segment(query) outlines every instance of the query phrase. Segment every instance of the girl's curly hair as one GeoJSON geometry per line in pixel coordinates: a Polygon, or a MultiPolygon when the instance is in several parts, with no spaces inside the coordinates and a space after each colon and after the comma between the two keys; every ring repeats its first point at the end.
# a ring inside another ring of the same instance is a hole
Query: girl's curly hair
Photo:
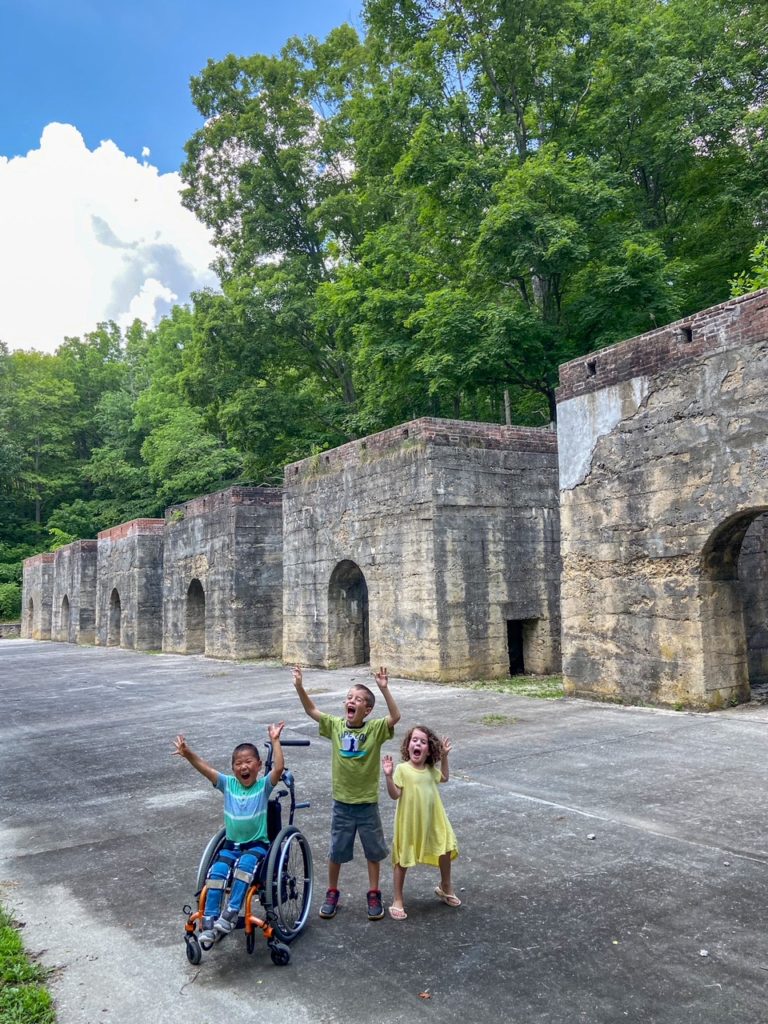
{"type": "Polygon", "coordinates": [[[420,731],[426,735],[428,742],[428,752],[425,763],[428,765],[433,765],[441,761],[442,749],[442,742],[436,733],[428,727],[421,725],[415,725],[408,732],[404,738],[401,745],[401,756],[403,761],[410,761],[409,745],[413,732],[416,730],[420,731]]]}

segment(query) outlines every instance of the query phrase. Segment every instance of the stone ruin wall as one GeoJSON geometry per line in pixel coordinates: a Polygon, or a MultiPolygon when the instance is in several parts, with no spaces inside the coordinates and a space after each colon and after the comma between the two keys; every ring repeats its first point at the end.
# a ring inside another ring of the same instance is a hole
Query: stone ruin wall
{"type": "Polygon", "coordinates": [[[165,547],[163,577],[163,651],[183,653],[202,653],[221,658],[279,658],[282,646],[282,495],[277,487],[235,487],[168,508],[165,519],[165,547]]]}
{"type": "Polygon", "coordinates": [[[54,554],[51,640],[85,644],[93,644],[95,639],[97,561],[97,540],[79,540],[58,549],[54,554]]]}
{"type": "Polygon", "coordinates": [[[137,519],[100,532],[97,538],[97,593],[95,643],[99,645],[141,650],[161,650],[163,635],[163,555],[165,519],[137,519]]]}
{"type": "Polygon", "coordinates": [[[385,663],[393,675],[399,673],[403,656],[397,652],[407,637],[411,647],[405,659],[425,673],[439,662],[439,643],[434,575],[431,571],[431,490],[427,464],[421,456],[418,439],[408,438],[408,426],[367,438],[285,467],[283,511],[284,538],[284,619],[283,660],[324,667],[353,664],[364,659],[362,653],[348,650],[344,644],[345,624],[330,623],[329,588],[335,568],[348,561],[358,567],[367,583],[370,628],[369,643],[372,664],[385,663]]]}
{"type": "MultiPolygon", "coordinates": [[[[745,621],[759,613],[738,580],[739,555],[748,529],[768,508],[768,291],[763,291],[716,306],[680,322],[561,366],[558,404],[563,572],[562,583],[563,653],[566,690],[571,693],[658,703],[716,707],[750,695],[745,621]]],[[[755,533],[745,548],[745,566],[759,557],[759,539],[755,533]]]]}
{"type": "Polygon", "coordinates": [[[499,678],[510,674],[510,640],[508,623],[520,629],[522,670],[541,674],[561,672],[559,495],[556,434],[548,429],[493,427],[483,429],[481,446],[473,435],[467,436],[456,426],[459,442],[450,433],[437,430],[432,440],[431,458],[435,506],[434,559],[443,646],[443,679],[499,678]]]}
{"type": "Polygon", "coordinates": [[[559,670],[559,576],[556,435],[549,431],[421,418],[286,467],[284,485],[284,661],[330,667],[368,660],[344,640],[346,611],[336,606],[351,577],[335,586],[339,571],[361,572],[367,591],[370,664],[385,664],[393,675],[446,680],[507,675],[510,667],[506,618],[526,619],[529,670],[559,670]]]}
{"type": "Polygon", "coordinates": [[[55,553],[43,553],[26,559],[23,566],[21,637],[39,640],[51,640],[54,561],[55,553]]]}
{"type": "MultiPolygon", "coordinates": [[[[204,635],[197,649],[218,657],[279,657],[319,666],[360,662],[360,636],[346,637],[355,573],[367,586],[365,654],[399,674],[444,680],[505,674],[510,653],[509,622],[522,627],[526,671],[557,671],[559,618],[562,611],[563,667],[567,692],[614,699],[713,707],[748,696],[750,684],[768,685],[768,292],[763,290],[562,366],[558,393],[560,494],[557,502],[556,437],[544,431],[425,419],[391,429],[285,468],[284,508],[277,488],[234,488],[169,509],[164,524],[164,650],[189,651],[189,590],[196,580],[204,607],[204,635]]],[[[104,603],[96,610],[96,541],[81,541],[25,562],[22,634],[93,643],[97,613],[101,632],[104,603]],[[69,603],[69,625],[64,623],[64,598],[69,603]]],[[[113,551],[130,549],[125,524],[108,534],[113,551]]]]}

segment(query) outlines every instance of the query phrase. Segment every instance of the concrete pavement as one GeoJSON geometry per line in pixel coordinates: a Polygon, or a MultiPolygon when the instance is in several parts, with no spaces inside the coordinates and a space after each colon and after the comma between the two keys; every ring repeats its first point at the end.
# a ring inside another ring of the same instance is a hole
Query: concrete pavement
{"type": "MultiPolygon", "coordinates": [[[[453,738],[452,778],[442,794],[461,846],[453,877],[465,905],[454,911],[434,899],[435,869],[409,870],[406,887],[407,922],[367,922],[362,854],[341,872],[342,905],[335,920],[321,921],[316,912],[324,888],[330,802],[329,747],[300,709],[287,668],[20,640],[0,642],[0,794],[0,897],[23,923],[25,944],[55,970],[51,981],[60,1024],[253,1021],[375,1024],[469,1020],[599,1024],[622,1021],[662,1024],[767,1022],[768,948],[764,922],[768,871],[768,712],[758,706],[705,716],[599,705],[573,700],[543,701],[400,680],[391,683],[404,717],[397,734],[420,721],[453,738]],[[315,856],[315,899],[308,929],[294,944],[292,964],[275,968],[262,941],[249,958],[240,932],[192,968],[184,955],[182,906],[191,899],[200,851],[221,820],[221,799],[188,765],[171,755],[173,737],[182,730],[195,750],[224,770],[236,741],[264,742],[268,722],[285,718],[287,737],[313,739],[312,747],[288,752],[300,797],[313,805],[296,815],[315,856]]],[[[364,670],[306,671],[306,684],[320,707],[337,713],[347,686],[364,670]]],[[[391,836],[394,807],[381,785],[384,832],[391,836]]],[[[388,864],[383,873],[384,903],[392,890],[388,864]]]]}

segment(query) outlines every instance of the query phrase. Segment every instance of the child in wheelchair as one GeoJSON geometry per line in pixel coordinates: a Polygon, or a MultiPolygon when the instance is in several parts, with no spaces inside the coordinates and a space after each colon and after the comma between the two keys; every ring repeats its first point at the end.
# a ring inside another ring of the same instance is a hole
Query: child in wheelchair
{"type": "Polygon", "coordinates": [[[219,772],[188,747],[184,735],[176,736],[174,754],[183,758],[223,793],[224,801],[225,841],[208,873],[200,944],[206,950],[236,927],[246,893],[254,878],[260,861],[269,850],[267,815],[269,795],[283,775],[284,759],[280,738],[285,723],[279,722],[268,727],[274,760],[269,774],[259,779],[262,764],[257,747],[249,743],[242,743],[234,749],[231,761],[232,775],[219,772]],[[226,906],[222,907],[225,888],[231,875],[232,884],[226,906]]]}

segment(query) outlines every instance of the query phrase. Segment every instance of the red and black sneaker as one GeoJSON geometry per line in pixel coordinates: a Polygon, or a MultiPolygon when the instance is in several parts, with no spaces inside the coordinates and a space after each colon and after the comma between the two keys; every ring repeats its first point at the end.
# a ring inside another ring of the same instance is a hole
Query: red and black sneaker
{"type": "Polygon", "coordinates": [[[384,917],[384,910],[382,900],[382,895],[380,890],[369,890],[367,893],[367,911],[369,920],[377,920],[384,917]]]}
{"type": "Polygon", "coordinates": [[[340,894],[339,890],[334,888],[329,888],[326,892],[325,899],[319,911],[319,916],[326,919],[333,918],[337,911],[337,905],[339,900],[340,894]]]}

